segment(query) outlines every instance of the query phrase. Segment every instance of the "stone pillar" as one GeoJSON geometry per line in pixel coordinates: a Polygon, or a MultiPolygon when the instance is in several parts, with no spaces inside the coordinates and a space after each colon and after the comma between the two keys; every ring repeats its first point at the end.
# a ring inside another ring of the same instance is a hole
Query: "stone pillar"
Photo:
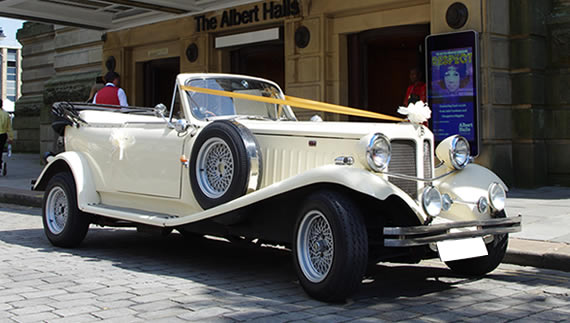
{"type": "Polygon", "coordinates": [[[101,32],[70,27],[56,26],[54,39],[55,47],[54,61],[55,75],[46,81],[43,96],[44,107],[40,114],[40,152],[42,156],[46,151],[57,152],[62,149],[56,145],[58,136],[51,127],[54,117],[51,112],[52,104],[59,101],[84,102],[88,99],[90,90],[96,79],[101,73],[102,47],[101,32]]]}
{"type": "Polygon", "coordinates": [[[512,85],[512,102],[513,106],[512,115],[513,159],[513,168],[516,186],[525,187],[547,185],[548,161],[547,147],[545,139],[545,131],[547,127],[545,115],[549,114],[546,107],[546,87],[548,31],[545,21],[551,10],[551,1],[512,0],[510,4],[511,51],[510,62],[512,85]]]}
{"type": "Polygon", "coordinates": [[[509,18],[509,0],[487,0],[482,2],[482,29],[480,33],[480,124],[481,143],[480,156],[476,161],[494,171],[510,186],[517,186],[513,169],[514,164],[518,162],[513,156],[512,143],[512,85],[510,71],[510,31],[509,18]]]}
{"type": "Polygon", "coordinates": [[[546,15],[548,34],[546,52],[548,56],[545,75],[546,105],[544,112],[544,134],[545,148],[547,155],[547,183],[551,185],[560,184],[570,187],[570,0],[554,0],[551,12],[546,15]]]}
{"type": "Polygon", "coordinates": [[[15,105],[15,117],[13,120],[13,126],[18,135],[14,145],[14,151],[19,152],[39,152],[40,140],[40,112],[44,106],[43,93],[45,81],[52,77],[56,73],[53,66],[54,60],[54,38],[55,34],[53,25],[26,22],[23,26],[17,33],[17,38],[23,46],[22,51],[22,78],[23,82],[22,91],[22,95],[15,105]]]}

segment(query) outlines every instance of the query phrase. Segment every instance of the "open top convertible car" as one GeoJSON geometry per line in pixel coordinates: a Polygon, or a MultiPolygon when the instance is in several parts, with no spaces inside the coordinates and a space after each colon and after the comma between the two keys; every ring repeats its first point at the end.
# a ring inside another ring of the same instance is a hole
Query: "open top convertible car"
{"type": "MultiPolygon", "coordinates": [[[[468,142],[460,136],[447,137],[435,150],[440,165],[434,167],[434,137],[427,127],[409,122],[369,123],[297,121],[290,105],[334,109],[333,105],[284,96],[280,88],[271,81],[245,76],[217,74],[180,74],[177,79],[170,109],[162,105],[152,108],[104,106],[59,102],[52,109],[58,117],[53,126],[64,138],[65,151],[50,158],[33,189],[45,191],[43,206],[43,224],[48,239],[56,246],[75,247],[84,239],[90,224],[105,226],[131,226],[168,232],[174,229],[185,235],[210,235],[237,241],[284,246],[291,249],[300,283],[307,293],[320,300],[340,301],[350,296],[360,284],[368,264],[381,261],[414,262],[439,256],[453,271],[468,275],[482,275],[496,268],[505,254],[508,233],[520,231],[521,216],[507,217],[505,212],[506,186],[494,173],[471,162],[468,142]]],[[[350,108],[336,107],[341,112],[350,108]]]]}

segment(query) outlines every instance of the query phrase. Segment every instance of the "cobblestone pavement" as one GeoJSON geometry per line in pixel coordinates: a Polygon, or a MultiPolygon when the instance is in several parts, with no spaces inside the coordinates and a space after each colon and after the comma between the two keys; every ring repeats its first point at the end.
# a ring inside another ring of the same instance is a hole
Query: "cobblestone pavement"
{"type": "Polygon", "coordinates": [[[519,321],[524,322],[570,321],[570,273],[504,264],[485,278],[469,279],[456,276],[438,261],[429,261],[414,265],[399,264],[375,266],[356,295],[345,304],[328,304],[316,301],[306,296],[297,282],[289,253],[279,249],[241,247],[218,241],[204,239],[191,242],[177,234],[161,237],[138,233],[129,229],[92,228],[82,246],[77,249],[61,249],[52,247],[44,236],[38,209],[4,205],[0,205],[0,322],[81,322],[190,321],[231,322],[240,321],[281,322],[408,321],[448,322],[452,321],[485,322],[519,321]]]}

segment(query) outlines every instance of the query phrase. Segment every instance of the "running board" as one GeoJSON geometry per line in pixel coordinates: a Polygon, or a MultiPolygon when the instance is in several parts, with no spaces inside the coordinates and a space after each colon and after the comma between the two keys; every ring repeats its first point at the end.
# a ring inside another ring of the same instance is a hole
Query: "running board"
{"type": "Polygon", "coordinates": [[[88,204],[82,211],[121,220],[131,221],[137,223],[141,223],[156,226],[164,227],[169,220],[178,218],[178,216],[167,214],[152,212],[136,209],[119,207],[102,204],[88,204]]]}

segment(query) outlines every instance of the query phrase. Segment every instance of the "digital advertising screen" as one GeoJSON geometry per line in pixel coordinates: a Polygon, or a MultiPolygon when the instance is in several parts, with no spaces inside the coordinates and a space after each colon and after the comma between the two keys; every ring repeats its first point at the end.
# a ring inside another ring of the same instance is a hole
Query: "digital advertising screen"
{"type": "Polygon", "coordinates": [[[434,133],[436,144],[449,136],[458,134],[466,138],[470,142],[472,156],[477,156],[479,152],[479,134],[478,119],[479,111],[478,88],[478,34],[473,31],[435,35],[431,35],[426,38],[427,100],[432,112],[432,117],[430,121],[430,127],[434,133]]]}

